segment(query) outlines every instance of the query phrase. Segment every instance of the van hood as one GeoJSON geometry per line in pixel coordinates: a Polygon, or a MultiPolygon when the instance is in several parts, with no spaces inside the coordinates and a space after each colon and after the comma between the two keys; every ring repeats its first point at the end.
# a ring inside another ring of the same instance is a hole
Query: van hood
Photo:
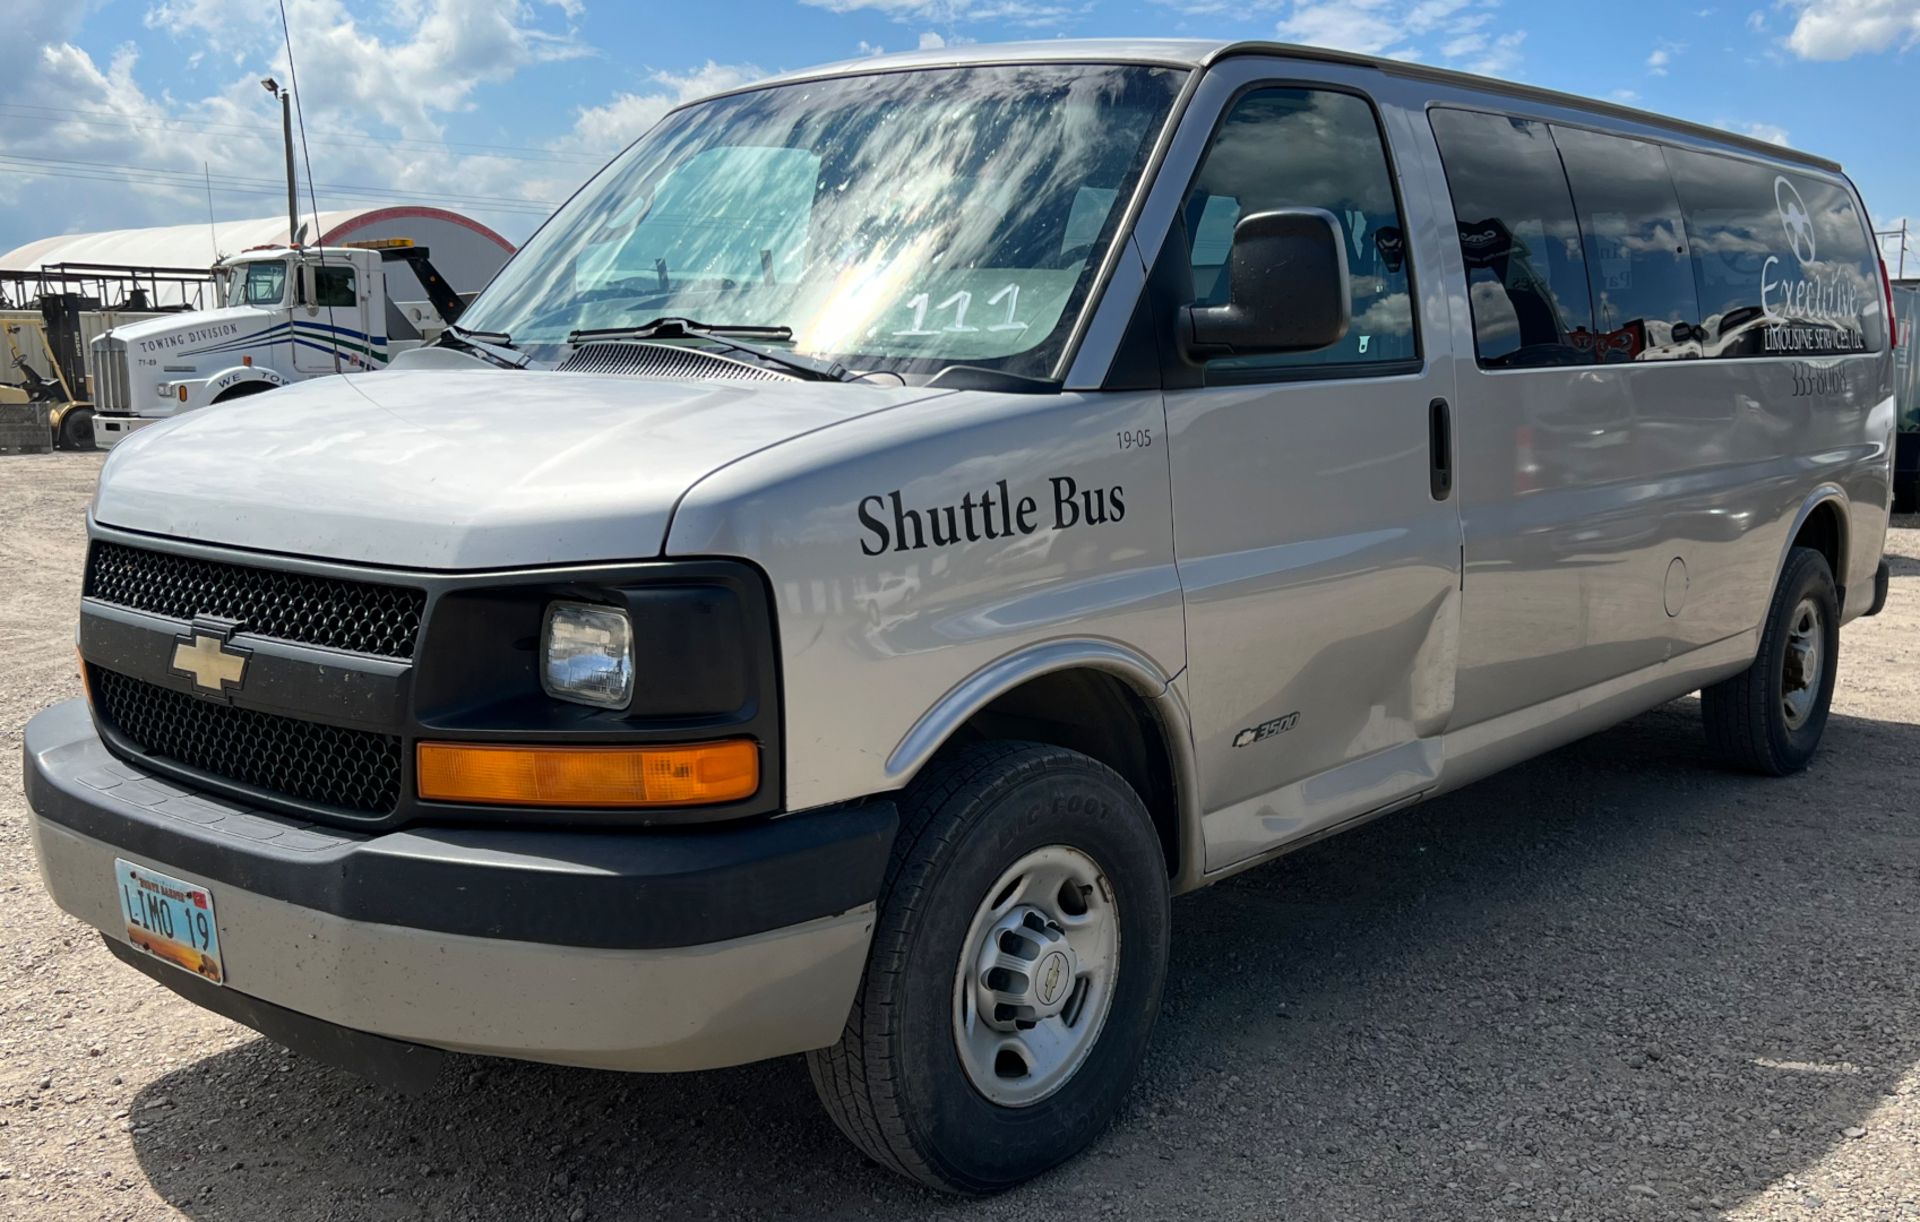
{"type": "Polygon", "coordinates": [[[189,414],[140,430],[111,449],[92,508],[95,521],[115,527],[249,549],[396,567],[455,570],[634,560],[660,555],[674,509],[685,492],[705,475],[737,459],[798,435],[863,415],[949,392],[921,388],[802,382],[738,384],[531,371],[423,369],[328,377],[189,414]]]}

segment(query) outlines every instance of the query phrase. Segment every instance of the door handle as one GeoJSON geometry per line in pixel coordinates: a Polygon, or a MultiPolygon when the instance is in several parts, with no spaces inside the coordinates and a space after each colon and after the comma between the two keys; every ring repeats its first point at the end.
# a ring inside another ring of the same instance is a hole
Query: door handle
{"type": "Polygon", "coordinates": [[[1450,408],[1445,398],[1434,398],[1429,405],[1430,461],[1430,492],[1435,501],[1444,501],[1450,496],[1453,486],[1453,459],[1452,454],[1450,408]]]}

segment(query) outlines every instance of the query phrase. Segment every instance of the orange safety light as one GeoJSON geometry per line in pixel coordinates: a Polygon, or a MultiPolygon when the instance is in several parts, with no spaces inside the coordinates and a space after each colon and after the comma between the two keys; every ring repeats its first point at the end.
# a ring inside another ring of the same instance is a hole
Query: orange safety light
{"type": "Polygon", "coordinates": [[[422,741],[417,748],[417,789],[421,800],[497,805],[607,808],[709,805],[743,800],[757,792],[759,780],[759,749],[752,739],[733,739],[694,744],[627,746],[533,746],[422,741]]]}

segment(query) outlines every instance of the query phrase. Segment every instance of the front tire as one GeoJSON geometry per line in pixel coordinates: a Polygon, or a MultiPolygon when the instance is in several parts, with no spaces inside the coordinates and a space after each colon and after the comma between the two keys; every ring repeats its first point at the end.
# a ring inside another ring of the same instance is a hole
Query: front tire
{"type": "Polygon", "coordinates": [[[58,448],[71,451],[91,450],[95,448],[93,421],[94,408],[72,408],[62,417],[57,442],[58,448]]]}
{"type": "Polygon", "coordinates": [[[881,896],[867,970],[840,1042],[807,1057],[816,1092],[841,1130],[873,1160],[937,1189],[970,1195],[999,1191],[1045,1171],[1080,1151],[1110,1123],[1125,1099],[1145,1050],[1164,986],[1170,921],[1166,866],[1155,829],[1138,795],[1113,771],[1077,752],[1035,744],[989,743],[964,747],[929,766],[903,796],[900,829],[881,896]]]}
{"type": "Polygon", "coordinates": [[[1748,670],[1702,691],[1702,707],[1710,750],[1727,765],[1763,775],[1784,776],[1802,770],[1816,752],[1829,714],[1838,661],[1840,611],[1835,581],[1825,557],[1811,548],[1792,548],[1764,624],[1758,655],[1748,670]]]}

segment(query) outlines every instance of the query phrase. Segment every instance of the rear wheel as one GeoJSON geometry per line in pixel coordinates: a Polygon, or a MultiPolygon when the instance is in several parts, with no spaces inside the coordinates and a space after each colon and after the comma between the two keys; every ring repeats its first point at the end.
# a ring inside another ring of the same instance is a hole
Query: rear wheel
{"type": "Polygon", "coordinates": [[[1097,1136],[1121,1107],[1144,1052],[1165,979],[1169,920],[1166,870],[1157,835],[1138,796],[1118,775],[1084,755],[1051,746],[993,743],[964,748],[930,766],[903,797],[901,828],[881,898],[867,972],[839,1044],[808,1056],[816,1091],[839,1127],[875,1161],[946,1192],[986,1193],[1012,1186],[1065,1160],[1097,1136]]]}
{"type": "Polygon", "coordinates": [[[1720,759],[1734,767],[1767,775],[1783,776],[1803,769],[1815,753],[1828,718],[1838,659],[1839,606],[1835,582],[1825,557],[1811,548],[1794,547],[1772,600],[1756,659],[1747,671],[1702,691],[1703,713],[1710,747],[1720,759]]]}

